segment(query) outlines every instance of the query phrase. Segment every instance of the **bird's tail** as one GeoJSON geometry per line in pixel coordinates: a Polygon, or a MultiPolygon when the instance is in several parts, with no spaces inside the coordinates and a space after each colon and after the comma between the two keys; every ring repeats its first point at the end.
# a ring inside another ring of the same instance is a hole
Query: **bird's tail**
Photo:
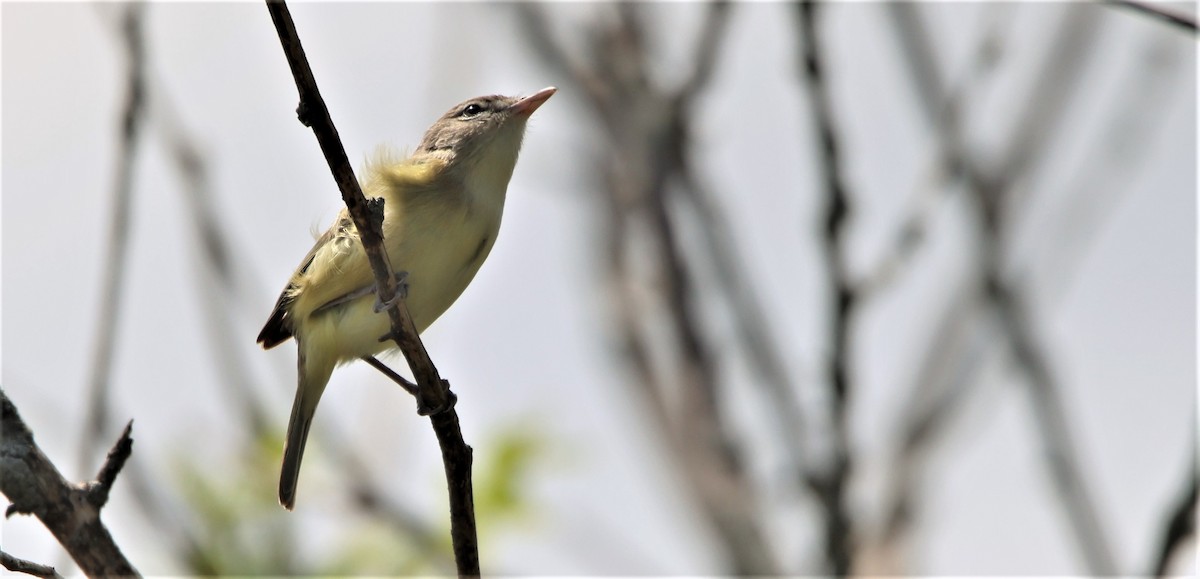
{"type": "Polygon", "coordinates": [[[318,403],[332,372],[332,365],[307,364],[302,346],[299,350],[298,365],[298,385],[289,423],[283,457],[279,487],[279,503],[290,511],[294,507],[300,467],[309,431],[318,403]],[[323,367],[311,367],[315,365],[323,367]]]}

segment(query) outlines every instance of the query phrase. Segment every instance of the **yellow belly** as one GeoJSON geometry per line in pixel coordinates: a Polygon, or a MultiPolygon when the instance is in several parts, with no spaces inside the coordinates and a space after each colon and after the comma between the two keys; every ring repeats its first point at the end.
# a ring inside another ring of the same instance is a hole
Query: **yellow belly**
{"type": "MultiPolygon", "coordinates": [[[[475,214],[458,219],[445,216],[404,224],[404,229],[392,228],[393,239],[385,237],[394,271],[407,273],[408,293],[406,303],[418,332],[423,332],[455,302],[475,276],[494,243],[500,218],[475,214]]],[[[317,311],[297,320],[297,336],[310,363],[320,366],[341,364],[395,347],[393,342],[378,340],[390,331],[388,313],[373,311],[377,297],[373,293],[347,303],[324,309],[315,304],[306,304],[308,311],[317,311]]],[[[367,275],[363,268],[355,267],[353,274],[360,278],[367,275]]]]}

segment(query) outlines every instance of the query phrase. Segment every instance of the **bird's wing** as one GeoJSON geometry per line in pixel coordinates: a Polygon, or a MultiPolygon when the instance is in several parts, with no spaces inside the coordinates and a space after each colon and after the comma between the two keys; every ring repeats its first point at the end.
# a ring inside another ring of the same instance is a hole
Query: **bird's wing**
{"type": "Polygon", "coordinates": [[[295,300],[303,278],[319,253],[330,248],[338,237],[349,237],[354,234],[352,222],[344,210],[334,225],[318,238],[297,269],[290,278],[288,283],[280,294],[268,320],[256,340],[265,349],[270,349],[292,337],[293,333],[291,307],[295,300]]]}
{"type": "MultiPolygon", "coordinates": [[[[347,211],[343,210],[335,224],[318,239],[281,293],[269,318],[256,340],[267,350],[294,336],[292,308],[300,293],[307,292],[306,306],[312,310],[307,313],[319,312],[328,306],[359,297],[364,290],[373,291],[373,279],[357,231],[347,211]],[[360,283],[347,292],[344,284],[330,284],[328,279],[306,279],[309,268],[318,260],[322,262],[319,269],[329,275],[338,275],[344,278],[362,278],[360,283]],[[332,287],[342,288],[335,294],[324,295],[332,287]]],[[[367,165],[363,182],[364,193],[369,197],[382,197],[391,204],[402,203],[401,197],[411,197],[438,190],[437,183],[448,176],[445,171],[449,163],[440,158],[404,159],[398,160],[385,150],[381,150],[375,159],[367,165]]]]}

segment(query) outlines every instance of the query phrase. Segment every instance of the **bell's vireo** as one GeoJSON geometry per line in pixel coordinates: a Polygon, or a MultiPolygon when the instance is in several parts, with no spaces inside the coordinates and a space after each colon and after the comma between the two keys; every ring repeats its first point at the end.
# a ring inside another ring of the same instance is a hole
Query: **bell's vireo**
{"type": "MultiPolygon", "coordinates": [[[[407,285],[406,303],[418,333],[424,331],[460,296],[489,254],[499,230],[506,193],[530,115],[557,91],[552,86],[526,97],[484,96],[454,106],[431,126],[412,155],[400,160],[384,152],[368,163],[360,180],[365,197],[384,199],[383,235],[386,252],[394,271],[401,272],[407,285]]],[[[300,465],[311,422],[321,396],[335,366],[395,348],[394,342],[380,339],[391,331],[388,314],[376,308],[375,281],[357,230],[345,208],[332,225],[318,240],[287,283],[257,340],[267,350],[294,336],[298,351],[298,384],[288,429],[279,488],[279,501],[288,510],[293,509],[300,465]]]]}

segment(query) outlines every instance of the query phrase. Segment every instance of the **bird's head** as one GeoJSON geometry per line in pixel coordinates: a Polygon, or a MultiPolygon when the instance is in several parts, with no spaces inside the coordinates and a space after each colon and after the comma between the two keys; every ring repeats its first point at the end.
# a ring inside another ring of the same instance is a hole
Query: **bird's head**
{"type": "Polygon", "coordinates": [[[419,156],[428,155],[446,162],[449,170],[468,176],[476,172],[504,177],[505,184],[515,165],[527,122],[531,114],[557,91],[553,86],[523,98],[494,95],[474,98],[454,106],[428,129],[414,155],[419,156]]]}

